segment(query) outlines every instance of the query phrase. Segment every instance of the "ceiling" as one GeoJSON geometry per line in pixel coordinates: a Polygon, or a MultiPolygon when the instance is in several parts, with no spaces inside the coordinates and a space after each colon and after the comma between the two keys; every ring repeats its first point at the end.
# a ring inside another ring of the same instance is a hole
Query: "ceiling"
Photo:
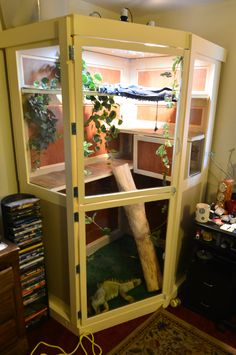
{"type": "Polygon", "coordinates": [[[136,15],[143,15],[154,12],[158,12],[167,10],[171,10],[178,9],[189,6],[204,4],[223,3],[230,0],[84,0],[85,2],[99,6],[112,11],[118,12],[124,7],[128,8],[136,15]]]}

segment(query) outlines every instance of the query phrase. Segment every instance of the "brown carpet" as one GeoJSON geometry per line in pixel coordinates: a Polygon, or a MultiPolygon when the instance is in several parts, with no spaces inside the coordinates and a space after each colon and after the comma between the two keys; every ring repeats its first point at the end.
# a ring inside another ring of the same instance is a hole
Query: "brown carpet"
{"type": "Polygon", "coordinates": [[[161,309],[156,312],[146,321],[121,342],[118,346],[113,349],[108,355],[172,355],[217,355],[236,354],[236,349],[234,349],[228,345],[208,335],[163,309],[161,309]]]}

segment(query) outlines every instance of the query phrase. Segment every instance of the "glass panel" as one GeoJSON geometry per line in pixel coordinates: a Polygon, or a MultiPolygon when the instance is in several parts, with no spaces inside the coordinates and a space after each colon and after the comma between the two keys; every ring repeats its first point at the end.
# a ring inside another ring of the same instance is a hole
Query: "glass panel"
{"type": "Polygon", "coordinates": [[[142,188],[159,187],[168,184],[172,175],[172,161],[176,115],[176,107],[180,89],[182,57],[163,55],[163,54],[94,47],[84,47],[82,52],[83,58],[83,68],[82,77],[84,88],[84,151],[85,161],[84,168],[85,190],[87,196],[114,193],[119,191],[117,182],[113,175],[117,167],[128,165],[135,183],[136,188],[142,188]]]}
{"type": "Polygon", "coordinates": [[[119,207],[87,212],[86,217],[87,224],[86,229],[87,275],[88,317],[126,305],[130,303],[145,299],[160,294],[162,286],[161,282],[164,265],[165,246],[168,204],[168,200],[164,200],[135,205],[128,205],[124,207],[119,207]],[[132,218],[139,213],[139,219],[132,218]],[[158,269],[155,265],[159,265],[158,269]]]}
{"type": "Polygon", "coordinates": [[[21,85],[22,98],[24,121],[24,133],[27,152],[27,164],[29,179],[30,183],[55,191],[59,191],[65,188],[65,164],[64,151],[63,128],[63,118],[62,101],[60,77],[60,71],[59,52],[58,47],[47,47],[30,49],[18,52],[19,72],[19,76],[21,79],[20,87],[21,85]]]}
{"type": "Polygon", "coordinates": [[[208,128],[208,117],[210,110],[210,100],[212,87],[214,68],[214,64],[205,60],[200,60],[196,59],[194,63],[194,73],[192,87],[192,96],[191,103],[189,127],[188,136],[187,151],[189,155],[189,159],[187,159],[186,178],[201,173],[203,165],[205,142],[206,133],[208,128]]]}

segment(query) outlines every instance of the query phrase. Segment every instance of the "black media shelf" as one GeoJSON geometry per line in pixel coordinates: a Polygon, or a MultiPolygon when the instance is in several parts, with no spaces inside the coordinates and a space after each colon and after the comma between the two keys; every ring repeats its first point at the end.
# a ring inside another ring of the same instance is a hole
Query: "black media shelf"
{"type": "Polygon", "coordinates": [[[235,329],[236,327],[236,307],[235,303],[236,289],[236,234],[224,231],[214,224],[210,222],[206,223],[199,223],[195,221],[193,224],[193,234],[194,242],[192,256],[191,260],[188,266],[186,279],[179,291],[179,296],[184,306],[189,308],[196,312],[200,313],[216,322],[217,324],[226,325],[235,329]]]}

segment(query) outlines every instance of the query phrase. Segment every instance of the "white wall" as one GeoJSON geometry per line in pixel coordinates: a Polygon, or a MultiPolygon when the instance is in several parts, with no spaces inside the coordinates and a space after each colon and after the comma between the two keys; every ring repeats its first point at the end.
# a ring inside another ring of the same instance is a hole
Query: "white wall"
{"type": "Polygon", "coordinates": [[[118,19],[120,15],[113,11],[110,11],[103,8],[95,5],[89,4],[87,2],[80,0],[64,0],[69,2],[69,13],[77,12],[83,15],[88,15],[92,12],[94,11],[98,11],[101,15],[103,18],[118,19]]]}
{"type": "MultiPolygon", "coordinates": [[[[232,161],[234,165],[234,177],[236,181],[236,109],[235,102],[236,62],[236,39],[235,41],[236,25],[235,15],[236,13],[236,0],[229,0],[224,3],[212,5],[200,5],[193,8],[187,8],[184,10],[163,12],[151,17],[158,22],[160,26],[189,31],[218,44],[227,49],[228,54],[226,63],[223,65],[217,105],[216,122],[214,130],[213,145],[213,149],[216,161],[225,169],[227,168],[227,163],[229,156],[229,150],[235,148],[232,157],[232,161]]],[[[213,164],[211,164],[208,182],[208,202],[213,200],[216,192],[218,181],[226,176],[213,164]]],[[[150,19],[150,15],[137,18],[137,22],[145,23],[150,19]]]]}
{"type": "Polygon", "coordinates": [[[93,12],[96,11],[100,13],[102,17],[106,18],[119,19],[119,14],[113,11],[110,11],[95,5],[92,5],[82,0],[0,0],[0,4],[4,22],[3,25],[4,28],[8,28],[15,27],[26,24],[41,20],[45,20],[62,16],[73,13],[79,13],[83,15],[88,15],[93,12]]]}
{"type": "Polygon", "coordinates": [[[95,5],[88,4],[88,3],[82,0],[42,0],[40,1],[41,7],[41,19],[48,19],[56,17],[63,16],[67,14],[75,13],[79,13],[83,15],[88,15],[93,12],[96,11],[100,13],[102,17],[107,18],[118,18],[118,16],[115,12],[106,10],[106,9],[99,7],[95,5]]]}

